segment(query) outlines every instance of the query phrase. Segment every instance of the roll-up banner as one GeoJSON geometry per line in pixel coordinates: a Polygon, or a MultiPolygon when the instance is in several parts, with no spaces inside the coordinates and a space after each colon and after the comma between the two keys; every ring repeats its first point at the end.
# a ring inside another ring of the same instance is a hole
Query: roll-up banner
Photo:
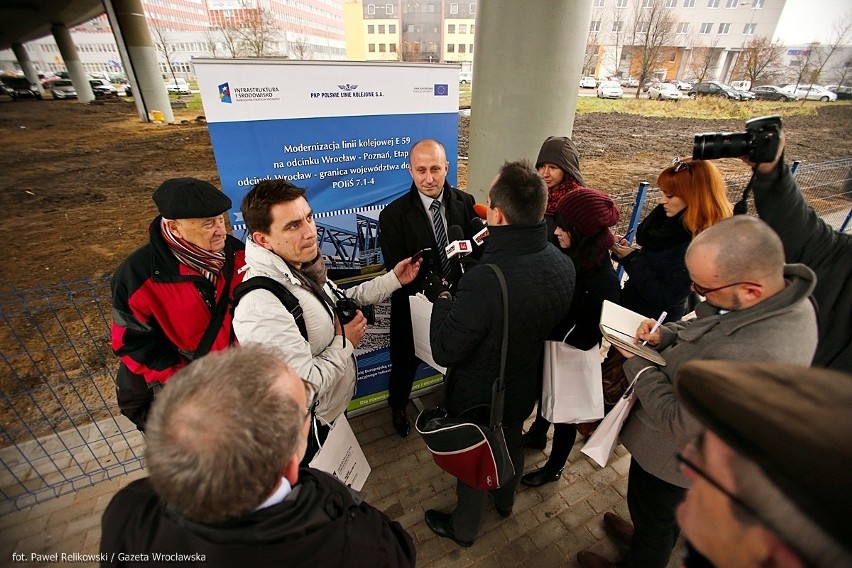
{"type": "MultiPolygon", "coordinates": [[[[384,206],[409,190],[408,155],[411,144],[423,138],[437,138],[445,147],[450,166],[447,181],[456,186],[458,143],[458,65],[296,61],[281,60],[193,59],[222,188],[235,204],[229,213],[234,236],[245,239],[245,228],[239,208],[242,198],[254,184],[263,179],[285,179],[303,188],[316,217],[320,246],[328,264],[330,277],[343,286],[357,284],[383,270],[379,239],[378,215],[384,206]]],[[[359,372],[356,395],[349,408],[355,410],[386,400],[389,368],[389,303],[376,306],[376,320],[358,349],[359,372]]],[[[416,373],[415,390],[437,383],[442,377],[423,363],[416,373]]]]}

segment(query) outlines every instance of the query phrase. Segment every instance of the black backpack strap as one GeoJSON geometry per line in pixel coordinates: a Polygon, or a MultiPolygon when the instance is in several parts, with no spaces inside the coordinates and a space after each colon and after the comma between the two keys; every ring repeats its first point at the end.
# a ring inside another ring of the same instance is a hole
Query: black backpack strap
{"type": "Polygon", "coordinates": [[[278,299],[293,316],[296,323],[303,338],[308,342],[308,337],[303,312],[298,300],[292,292],[284,285],[278,281],[272,278],[264,276],[255,276],[241,282],[234,290],[232,305],[232,314],[242,297],[254,290],[261,289],[266,290],[274,294],[278,299]]]}

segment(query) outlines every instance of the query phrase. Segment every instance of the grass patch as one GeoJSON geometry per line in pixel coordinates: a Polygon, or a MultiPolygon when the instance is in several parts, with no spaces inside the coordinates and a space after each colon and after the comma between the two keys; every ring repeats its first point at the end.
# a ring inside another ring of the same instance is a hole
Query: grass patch
{"type": "Polygon", "coordinates": [[[694,100],[686,99],[675,101],[659,101],[644,99],[626,98],[617,100],[588,97],[578,97],[576,113],[609,113],[616,112],[646,116],[673,117],[704,119],[737,119],[746,120],[756,116],[778,114],[785,117],[794,116],[816,116],[817,108],[827,105],[852,105],[849,101],[843,101],[823,103],[816,101],[783,102],[775,101],[735,101],[714,97],[702,97],[694,100]]]}

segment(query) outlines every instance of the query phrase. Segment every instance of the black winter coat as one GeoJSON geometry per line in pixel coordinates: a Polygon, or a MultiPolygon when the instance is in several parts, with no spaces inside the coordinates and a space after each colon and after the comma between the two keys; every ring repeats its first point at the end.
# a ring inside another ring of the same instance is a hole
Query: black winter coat
{"type": "Polygon", "coordinates": [[[215,524],[201,524],[186,518],[167,506],[155,493],[148,478],[137,480],[117,493],[103,513],[101,551],[107,558],[100,567],[163,566],[191,566],[218,568],[275,566],[356,567],[367,565],[379,567],[414,567],[416,553],[412,540],[400,525],[370,505],[355,500],[349,489],[327,474],[316,470],[302,469],[299,481],[283,502],[251,513],[239,519],[215,524]],[[189,557],[195,553],[196,561],[177,562],[168,556],[158,561],[155,554],[173,555],[177,553],[189,557]],[[121,560],[121,554],[135,556],[135,561],[121,560]]]}
{"type": "Polygon", "coordinates": [[[478,405],[490,404],[492,386],[499,373],[503,326],[503,303],[499,283],[493,270],[483,264],[494,263],[502,269],[507,283],[509,300],[509,344],[505,377],[506,389],[504,416],[506,422],[522,421],[530,415],[538,395],[539,374],[544,342],[558,322],[567,316],[574,288],[575,274],[571,260],[548,241],[544,221],[533,225],[489,226],[490,232],[480,264],[467,272],[460,281],[455,299],[438,299],[433,308],[430,333],[432,352],[436,362],[450,368],[447,379],[448,411],[455,416],[478,405]]]}
{"type": "Polygon", "coordinates": [[[599,324],[602,306],[605,299],[619,304],[621,290],[617,276],[609,259],[605,258],[604,262],[596,267],[586,270],[577,270],[575,289],[567,318],[559,323],[549,339],[556,340],[562,340],[576,348],[586,350],[600,344],[602,337],[599,324]],[[566,336],[570,329],[571,333],[566,336]]]}

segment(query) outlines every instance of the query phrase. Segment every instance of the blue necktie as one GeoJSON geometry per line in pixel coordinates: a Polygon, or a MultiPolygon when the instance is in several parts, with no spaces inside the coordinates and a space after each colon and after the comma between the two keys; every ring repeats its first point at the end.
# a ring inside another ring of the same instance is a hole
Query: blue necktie
{"type": "Polygon", "coordinates": [[[434,229],[435,229],[436,240],[439,248],[439,256],[443,273],[445,277],[449,277],[451,269],[450,262],[446,255],[446,248],[448,244],[447,234],[440,213],[440,201],[434,200],[430,207],[434,229]]]}

